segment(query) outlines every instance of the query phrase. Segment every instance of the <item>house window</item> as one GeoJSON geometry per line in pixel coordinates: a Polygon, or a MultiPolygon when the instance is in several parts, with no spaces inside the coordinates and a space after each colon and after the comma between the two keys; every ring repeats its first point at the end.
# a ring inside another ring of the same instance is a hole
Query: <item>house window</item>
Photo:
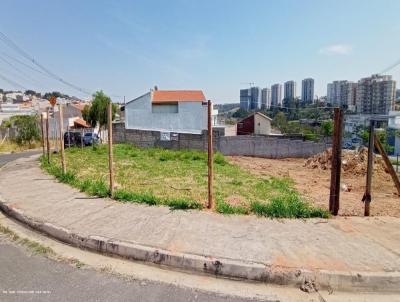
{"type": "Polygon", "coordinates": [[[167,104],[152,104],[152,113],[178,113],[178,103],[169,103],[167,104]]]}

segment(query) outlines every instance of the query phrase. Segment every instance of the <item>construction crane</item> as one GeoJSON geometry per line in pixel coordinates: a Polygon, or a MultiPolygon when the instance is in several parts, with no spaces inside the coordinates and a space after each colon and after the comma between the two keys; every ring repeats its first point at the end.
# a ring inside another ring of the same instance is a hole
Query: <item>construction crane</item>
{"type": "Polygon", "coordinates": [[[252,87],[256,84],[253,82],[248,82],[246,83],[239,83],[242,85],[246,84],[250,86],[251,87],[252,87]]]}

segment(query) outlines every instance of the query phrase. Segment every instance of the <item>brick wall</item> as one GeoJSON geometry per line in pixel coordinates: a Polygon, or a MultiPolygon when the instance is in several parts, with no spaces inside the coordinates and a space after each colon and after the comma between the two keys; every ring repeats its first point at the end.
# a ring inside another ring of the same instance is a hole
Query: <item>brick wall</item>
{"type": "MultiPolygon", "coordinates": [[[[226,155],[233,155],[250,156],[272,158],[299,157],[308,157],[317,153],[323,152],[326,148],[325,143],[316,143],[309,141],[296,140],[266,136],[224,136],[222,130],[214,130],[214,149],[226,155]]],[[[190,134],[178,133],[178,140],[164,141],[160,141],[160,131],[151,131],[131,129],[125,129],[124,123],[113,123],[113,139],[115,143],[129,143],[139,147],[159,147],[171,149],[184,149],[207,150],[207,130],[200,134],[190,134]]]]}

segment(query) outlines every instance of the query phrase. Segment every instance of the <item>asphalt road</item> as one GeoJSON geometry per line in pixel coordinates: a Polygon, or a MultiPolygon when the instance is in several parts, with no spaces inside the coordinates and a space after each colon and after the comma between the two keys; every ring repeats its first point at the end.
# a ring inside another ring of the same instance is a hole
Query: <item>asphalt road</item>
{"type": "Polygon", "coordinates": [[[28,151],[24,152],[7,154],[0,154],[0,167],[1,167],[7,163],[7,162],[15,160],[19,158],[24,157],[30,156],[35,154],[39,154],[42,152],[37,150],[31,150],[33,151],[28,151]]]}
{"type": "MultiPolygon", "coordinates": [[[[176,302],[185,301],[208,301],[212,302],[227,301],[237,302],[244,301],[255,301],[250,299],[222,296],[212,292],[205,292],[152,281],[128,280],[106,273],[100,272],[90,269],[79,269],[68,264],[51,259],[41,255],[32,255],[32,251],[11,241],[0,233],[0,302],[17,301],[96,301],[166,301],[176,302]]],[[[0,155],[0,166],[18,158],[40,153],[40,151],[29,151],[22,153],[6,154],[0,155]]]]}
{"type": "Polygon", "coordinates": [[[172,301],[176,302],[185,301],[231,301],[235,302],[244,301],[254,301],[233,297],[221,296],[215,293],[209,293],[151,281],[129,280],[89,269],[79,269],[62,262],[55,261],[44,256],[34,255],[24,247],[17,245],[0,235],[0,301],[4,302],[13,301],[131,301],[172,301]]]}

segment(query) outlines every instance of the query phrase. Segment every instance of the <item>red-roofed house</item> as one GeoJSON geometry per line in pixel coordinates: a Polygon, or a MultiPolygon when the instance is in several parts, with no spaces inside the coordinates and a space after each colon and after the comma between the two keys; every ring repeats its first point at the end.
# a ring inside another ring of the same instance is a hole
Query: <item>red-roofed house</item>
{"type": "Polygon", "coordinates": [[[202,131],[207,129],[207,105],[205,96],[201,90],[153,90],[129,102],[125,106],[125,125],[126,129],[138,129],[145,130],[166,131],[184,133],[195,133],[200,134],[202,131]]]}

